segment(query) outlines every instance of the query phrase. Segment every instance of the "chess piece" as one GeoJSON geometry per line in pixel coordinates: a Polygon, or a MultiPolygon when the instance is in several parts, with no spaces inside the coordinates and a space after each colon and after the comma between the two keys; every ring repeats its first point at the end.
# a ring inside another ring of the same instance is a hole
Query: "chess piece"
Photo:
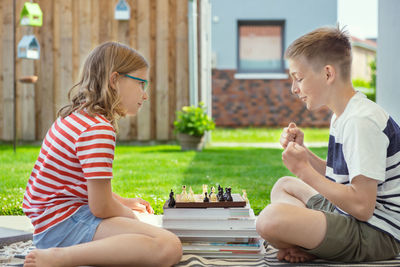
{"type": "Polygon", "coordinates": [[[249,199],[248,201],[246,190],[242,190],[243,194],[242,193],[242,198],[246,201],[247,205],[249,203],[249,199]]]}
{"type": "Polygon", "coordinates": [[[209,202],[209,198],[207,196],[207,192],[203,193],[205,194],[205,199],[204,197],[203,202],[209,202]]]}
{"type": "Polygon", "coordinates": [[[176,203],[174,197],[174,193],[172,189],[171,190],[171,191],[169,195],[168,207],[172,208],[174,207],[176,203]]]}
{"type": "Polygon", "coordinates": [[[203,184],[203,190],[202,194],[203,196],[205,192],[208,192],[208,188],[207,184],[203,184]]]}
{"type": "Polygon", "coordinates": [[[190,185],[189,191],[189,195],[188,196],[189,202],[195,202],[194,192],[193,191],[190,185]]]}
{"type": "Polygon", "coordinates": [[[226,201],[233,201],[233,199],[231,193],[231,187],[228,187],[227,190],[227,194],[226,201]]]}
{"type": "Polygon", "coordinates": [[[226,187],[225,190],[224,196],[225,200],[227,200],[228,194],[228,187],[226,187]]]}
{"type": "Polygon", "coordinates": [[[188,195],[186,191],[186,186],[184,185],[182,186],[181,201],[184,202],[189,202],[188,195]]]}
{"type": "Polygon", "coordinates": [[[209,197],[211,202],[217,202],[217,197],[215,193],[215,189],[213,186],[211,189],[210,197],[209,197]]]}
{"type": "Polygon", "coordinates": [[[225,201],[224,193],[223,192],[223,188],[220,186],[218,186],[218,196],[217,194],[218,201],[225,201]]]}

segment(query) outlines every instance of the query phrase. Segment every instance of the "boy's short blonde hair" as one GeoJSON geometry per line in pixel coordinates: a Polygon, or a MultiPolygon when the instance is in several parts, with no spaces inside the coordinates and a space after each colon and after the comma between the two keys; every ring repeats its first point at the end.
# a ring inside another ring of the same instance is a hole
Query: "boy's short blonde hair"
{"type": "Polygon", "coordinates": [[[337,27],[322,27],[304,35],[294,41],[287,49],[285,53],[285,59],[297,59],[303,57],[306,61],[312,65],[314,70],[317,70],[326,65],[333,65],[339,70],[339,74],[342,80],[349,80],[351,73],[351,66],[352,60],[351,45],[348,32],[342,28],[341,30],[338,25],[337,27]]]}

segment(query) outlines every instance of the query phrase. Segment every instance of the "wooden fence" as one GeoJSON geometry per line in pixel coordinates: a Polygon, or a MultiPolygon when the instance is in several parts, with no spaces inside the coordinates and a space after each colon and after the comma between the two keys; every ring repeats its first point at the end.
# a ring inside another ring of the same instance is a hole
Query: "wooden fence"
{"type": "Polygon", "coordinates": [[[114,19],[114,8],[119,0],[35,0],[41,7],[43,14],[43,27],[31,27],[19,26],[19,15],[25,1],[16,0],[16,40],[17,44],[25,34],[33,33],[39,41],[41,47],[40,60],[16,59],[16,79],[24,75],[38,75],[37,84],[24,84],[17,82],[17,113],[13,114],[13,49],[12,0],[1,0],[0,5],[0,12],[2,20],[0,27],[1,40],[0,45],[0,140],[13,140],[13,115],[17,117],[17,138],[24,140],[41,140],[54,120],[58,109],[66,103],[68,90],[78,79],[80,66],[91,49],[103,42],[112,40],[127,44],[141,52],[151,63],[150,82],[150,100],[145,104],[137,117],[125,118],[120,120],[119,140],[173,140],[173,124],[176,110],[189,103],[188,38],[188,8],[186,0],[126,0],[131,8],[131,19],[127,21],[118,21],[114,19]]]}

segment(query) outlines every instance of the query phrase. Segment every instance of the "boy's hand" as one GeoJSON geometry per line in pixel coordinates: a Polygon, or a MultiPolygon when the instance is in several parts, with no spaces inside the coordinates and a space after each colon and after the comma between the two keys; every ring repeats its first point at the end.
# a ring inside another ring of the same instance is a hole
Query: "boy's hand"
{"type": "Polygon", "coordinates": [[[305,148],[297,143],[292,141],[288,144],[286,148],[283,152],[282,154],[282,158],[283,162],[288,169],[294,174],[298,177],[300,176],[300,172],[309,165],[308,157],[307,156],[307,152],[305,148]]]}
{"type": "Polygon", "coordinates": [[[139,212],[144,213],[146,212],[150,214],[154,214],[154,212],[150,204],[146,201],[140,198],[125,198],[123,204],[131,209],[139,212]]]}
{"type": "Polygon", "coordinates": [[[304,146],[303,139],[304,141],[304,133],[298,128],[294,122],[291,122],[287,128],[286,126],[283,130],[282,135],[281,133],[280,143],[285,150],[290,142],[295,142],[301,146],[304,146]]]}

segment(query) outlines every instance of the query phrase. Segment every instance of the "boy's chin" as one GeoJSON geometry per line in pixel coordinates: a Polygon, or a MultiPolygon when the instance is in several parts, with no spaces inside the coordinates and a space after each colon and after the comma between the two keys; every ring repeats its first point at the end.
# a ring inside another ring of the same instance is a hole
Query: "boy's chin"
{"type": "Polygon", "coordinates": [[[325,105],[315,105],[307,103],[306,107],[307,109],[307,110],[311,111],[315,111],[320,109],[325,105]]]}

